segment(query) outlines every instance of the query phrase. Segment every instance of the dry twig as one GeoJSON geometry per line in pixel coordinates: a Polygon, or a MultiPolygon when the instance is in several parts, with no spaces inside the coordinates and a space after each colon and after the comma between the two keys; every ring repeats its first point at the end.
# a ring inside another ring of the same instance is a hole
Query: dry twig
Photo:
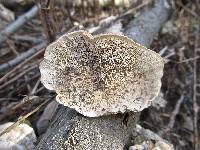
{"type": "Polygon", "coordinates": [[[1,90],[7,86],[14,82],[21,77],[30,71],[38,67],[38,66],[37,62],[36,64],[26,70],[25,70],[10,80],[6,82],[4,82],[6,83],[0,86],[0,90],[1,90]]]}
{"type": "Polygon", "coordinates": [[[134,13],[146,6],[150,4],[152,1],[153,0],[144,0],[146,1],[142,1],[144,2],[136,7],[128,9],[126,12],[121,15],[118,16],[117,19],[120,19],[126,16],[134,13]]]}
{"type": "Polygon", "coordinates": [[[53,42],[55,39],[55,28],[53,23],[53,19],[51,9],[51,0],[40,0],[40,11],[41,19],[45,32],[47,38],[49,43],[53,42]]]}
{"type": "Polygon", "coordinates": [[[193,16],[197,19],[200,20],[200,16],[195,12],[193,11],[189,8],[188,8],[181,3],[182,2],[177,1],[177,4],[180,6],[187,12],[193,16]]]}
{"type": "Polygon", "coordinates": [[[164,130],[160,131],[159,135],[160,134],[162,136],[166,133],[170,131],[174,126],[176,117],[177,115],[180,111],[181,104],[183,103],[184,99],[184,95],[181,95],[181,96],[178,100],[172,113],[171,114],[170,120],[167,126],[164,130]]]}
{"type": "Polygon", "coordinates": [[[36,16],[37,12],[38,12],[38,8],[37,6],[33,6],[29,11],[22,15],[15,21],[13,22],[2,31],[0,33],[0,44],[8,38],[6,37],[8,37],[16,31],[22,26],[29,20],[36,16]]]}
{"type": "Polygon", "coordinates": [[[40,37],[34,37],[30,35],[14,35],[10,38],[14,41],[17,42],[30,42],[34,44],[37,44],[43,41],[44,41],[44,39],[40,37]]]}
{"type": "Polygon", "coordinates": [[[18,99],[16,98],[10,98],[6,97],[4,98],[0,98],[0,102],[7,101],[18,101],[18,99]]]}
{"type": "Polygon", "coordinates": [[[40,83],[40,78],[39,78],[36,83],[31,92],[30,91],[30,95],[34,95],[35,94],[40,83]]]}
{"type": "Polygon", "coordinates": [[[33,47],[25,52],[22,53],[18,56],[12,60],[9,61],[1,65],[0,66],[0,71],[3,71],[18,64],[23,61],[29,57],[42,49],[46,46],[46,42],[42,42],[44,43],[41,43],[33,47]]]}
{"type": "Polygon", "coordinates": [[[21,66],[23,66],[28,62],[31,60],[44,52],[44,49],[41,49],[41,50],[35,53],[35,54],[28,58],[24,61],[18,65],[6,74],[1,78],[0,79],[0,84],[8,78],[12,77],[14,73],[15,72],[21,68],[23,67],[21,66]]]}
{"type": "Polygon", "coordinates": [[[169,124],[167,126],[168,129],[166,130],[169,130],[173,128],[175,123],[175,120],[177,115],[180,111],[181,104],[183,103],[184,99],[184,95],[181,95],[181,96],[178,100],[175,106],[175,108],[172,113],[170,119],[169,124]]]}
{"type": "Polygon", "coordinates": [[[53,99],[54,98],[50,98],[50,99],[45,101],[32,111],[25,115],[19,118],[18,121],[13,124],[7,128],[2,132],[0,133],[0,137],[1,136],[7,133],[17,126],[24,122],[27,118],[36,112],[43,106],[53,99]]]}
{"type": "MultiPolygon", "coordinates": [[[[194,133],[193,138],[194,146],[194,150],[198,150],[200,148],[199,141],[198,126],[198,115],[199,107],[197,103],[197,83],[198,85],[197,80],[197,60],[196,58],[193,62],[193,71],[194,69],[193,78],[193,110],[194,114],[193,121],[194,133]]],[[[199,38],[200,28],[199,26],[198,32],[195,39],[194,57],[197,57],[198,56],[197,51],[199,38]]],[[[200,19],[199,20],[200,22],[200,19]]]]}
{"type": "Polygon", "coordinates": [[[21,101],[17,100],[19,101],[17,104],[12,107],[7,107],[7,108],[4,113],[3,112],[0,116],[0,121],[1,121],[10,116],[11,116],[24,107],[25,107],[29,104],[31,104],[34,100],[36,98],[40,98],[36,96],[25,96],[21,101]]]}

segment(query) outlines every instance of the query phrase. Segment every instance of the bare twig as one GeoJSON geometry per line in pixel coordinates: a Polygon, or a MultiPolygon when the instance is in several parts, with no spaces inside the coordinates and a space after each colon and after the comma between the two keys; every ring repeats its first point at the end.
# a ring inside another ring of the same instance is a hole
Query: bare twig
{"type": "Polygon", "coordinates": [[[172,52],[162,58],[169,59],[167,58],[171,58],[170,57],[175,55],[175,52],[173,50],[172,52]]]}
{"type": "Polygon", "coordinates": [[[35,94],[38,87],[40,83],[40,78],[39,78],[36,83],[31,92],[30,91],[30,95],[34,95],[35,94]]]}
{"type": "Polygon", "coordinates": [[[15,21],[12,23],[2,31],[0,33],[0,44],[8,38],[6,37],[8,37],[12,34],[19,29],[20,29],[20,27],[24,25],[27,21],[31,19],[35,16],[36,16],[37,12],[38,12],[38,8],[37,6],[33,6],[29,11],[22,15],[15,21]]]}
{"type": "Polygon", "coordinates": [[[46,42],[42,42],[44,43],[41,43],[37,45],[34,47],[33,47],[27,51],[22,53],[18,56],[12,60],[8,61],[8,62],[1,65],[0,66],[0,71],[3,71],[18,64],[23,61],[27,58],[39,51],[46,46],[46,42]]]}
{"type": "Polygon", "coordinates": [[[22,123],[30,116],[36,112],[43,106],[53,99],[54,98],[50,98],[50,99],[45,101],[42,103],[36,108],[32,111],[23,116],[18,119],[19,120],[7,128],[2,132],[0,133],[0,137],[1,136],[9,132],[14,128],[22,123]]]}
{"type": "MultiPolygon", "coordinates": [[[[133,15],[134,14],[140,9],[146,6],[152,2],[152,0],[147,0],[145,1],[141,4],[136,7],[132,8],[131,8],[121,15],[115,16],[111,16],[107,18],[102,21],[101,22],[99,26],[88,29],[88,31],[94,34],[98,34],[103,32],[102,31],[106,28],[108,28],[112,23],[113,25],[115,21],[116,22],[129,15],[133,15]]],[[[82,24],[86,23],[84,22],[84,21],[80,23],[82,24]]]]}
{"type": "Polygon", "coordinates": [[[53,42],[55,39],[55,29],[52,15],[51,8],[51,0],[40,0],[40,11],[41,19],[46,35],[47,38],[49,43],[53,42]]]}
{"type": "Polygon", "coordinates": [[[181,2],[177,1],[177,4],[180,6],[187,12],[193,16],[197,19],[200,20],[200,16],[195,12],[183,5],[181,2]]]}
{"type": "Polygon", "coordinates": [[[121,15],[120,16],[119,15],[117,19],[120,19],[128,15],[132,14],[136,12],[142,8],[146,6],[152,2],[152,0],[146,0],[141,4],[136,7],[132,8],[131,8],[121,15]]]}
{"type": "Polygon", "coordinates": [[[37,44],[43,41],[44,41],[44,39],[40,37],[33,37],[29,35],[14,35],[10,38],[13,40],[15,40],[16,43],[16,41],[23,42],[30,42],[34,44],[37,44]]]}
{"type": "Polygon", "coordinates": [[[184,63],[196,60],[200,58],[200,56],[194,56],[196,57],[186,59],[178,62],[176,63],[184,63]]]}
{"type": "Polygon", "coordinates": [[[0,79],[0,84],[8,78],[15,72],[28,62],[31,60],[44,52],[44,49],[41,49],[41,50],[35,53],[35,54],[28,58],[24,61],[18,65],[6,74],[1,78],[0,79]]]}
{"type": "Polygon", "coordinates": [[[19,55],[19,54],[16,49],[13,41],[8,40],[6,41],[10,49],[15,55],[15,56],[19,55]]]}
{"type": "Polygon", "coordinates": [[[184,95],[181,95],[181,96],[177,102],[175,106],[175,108],[172,113],[170,119],[169,123],[167,127],[168,127],[168,130],[172,129],[174,126],[176,117],[180,110],[181,104],[183,103],[184,99],[184,95]]]}
{"type": "MultiPolygon", "coordinates": [[[[199,145],[199,141],[198,126],[198,115],[199,107],[197,103],[197,83],[198,85],[197,76],[197,60],[196,58],[193,62],[193,71],[194,69],[193,76],[193,113],[194,111],[193,121],[194,133],[193,138],[194,146],[194,150],[198,150],[200,148],[199,145]]],[[[195,41],[194,56],[195,57],[197,57],[198,54],[197,53],[198,44],[199,38],[200,28],[199,26],[198,33],[196,36],[195,41]]],[[[199,20],[200,22],[200,19],[199,20]]]]}
{"type": "MultiPolygon", "coordinates": [[[[9,93],[10,97],[11,96],[15,94],[19,94],[19,91],[25,88],[25,87],[27,83],[31,83],[32,81],[37,80],[40,76],[40,72],[36,71],[35,74],[36,75],[34,75],[30,77],[29,77],[27,81],[24,81],[22,77],[22,82],[17,86],[15,87],[17,88],[13,88],[9,93]]],[[[0,93],[5,92],[5,90],[4,89],[0,91],[0,93]]]]}
{"type": "Polygon", "coordinates": [[[160,50],[159,53],[162,57],[167,50],[168,50],[168,46],[166,46],[160,50]]]}
{"type": "Polygon", "coordinates": [[[26,73],[24,76],[24,80],[26,83],[27,90],[28,90],[30,94],[31,91],[31,87],[29,83],[27,82],[29,78],[28,77],[26,73]]]}
{"type": "Polygon", "coordinates": [[[39,88],[35,93],[36,94],[40,92],[46,88],[43,86],[39,88]]]}
{"type": "Polygon", "coordinates": [[[39,100],[37,96],[26,96],[21,100],[19,101],[18,99],[18,103],[11,107],[7,107],[5,111],[6,112],[3,112],[0,116],[0,121],[1,121],[10,116],[11,116],[24,107],[25,107],[29,104],[31,104],[37,97],[37,100],[39,100]]]}
{"type": "Polygon", "coordinates": [[[181,96],[178,100],[172,113],[171,114],[170,120],[167,126],[164,130],[160,131],[160,135],[163,136],[165,133],[170,131],[174,126],[176,117],[180,110],[181,104],[183,103],[184,99],[184,95],[181,95],[181,96]]]}
{"type": "Polygon", "coordinates": [[[4,88],[14,82],[21,77],[30,71],[38,67],[38,66],[37,62],[36,64],[24,71],[19,74],[7,82],[4,82],[6,83],[0,86],[0,90],[4,88]]]}
{"type": "Polygon", "coordinates": [[[18,99],[16,98],[10,98],[6,97],[4,98],[0,98],[0,102],[7,101],[18,101],[18,99]]]}

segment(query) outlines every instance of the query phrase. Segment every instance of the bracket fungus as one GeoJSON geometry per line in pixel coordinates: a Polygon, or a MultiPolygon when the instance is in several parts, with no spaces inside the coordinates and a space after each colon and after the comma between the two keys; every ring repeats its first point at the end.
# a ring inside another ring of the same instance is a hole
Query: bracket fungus
{"type": "Polygon", "coordinates": [[[41,80],[46,88],[56,91],[57,95],[56,100],[60,103],[74,109],[85,116],[92,117],[128,112],[129,111],[138,112],[148,107],[158,94],[161,86],[161,78],[163,74],[164,62],[163,58],[157,53],[142,46],[125,36],[113,34],[104,34],[93,36],[85,31],[78,31],[66,34],[61,37],[55,42],[49,45],[46,49],[44,59],[40,64],[41,80]]]}

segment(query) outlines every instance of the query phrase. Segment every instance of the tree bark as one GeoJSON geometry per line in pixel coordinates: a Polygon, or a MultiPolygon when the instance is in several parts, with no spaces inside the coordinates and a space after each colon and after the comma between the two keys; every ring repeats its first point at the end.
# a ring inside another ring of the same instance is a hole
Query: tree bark
{"type": "MultiPolygon", "coordinates": [[[[85,117],[78,113],[74,110],[64,106],[60,106],[54,120],[47,131],[44,135],[39,143],[35,149],[40,150],[46,149],[44,150],[52,149],[50,150],[62,149],[73,150],[71,149],[80,150],[104,150],[102,149],[111,150],[118,150],[127,149],[127,147],[131,133],[135,126],[137,122],[139,117],[139,113],[129,113],[98,117],[94,118],[85,117]]],[[[167,0],[158,0],[153,8],[140,14],[138,17],[133,20],[125,27],[124,34],[130,38],[134,39],[139,43],[145,46],[149,47],[153,39],[158,33],[159,30],[166,20],[167,20],[171,10],[167,6],[167,0]]]]}

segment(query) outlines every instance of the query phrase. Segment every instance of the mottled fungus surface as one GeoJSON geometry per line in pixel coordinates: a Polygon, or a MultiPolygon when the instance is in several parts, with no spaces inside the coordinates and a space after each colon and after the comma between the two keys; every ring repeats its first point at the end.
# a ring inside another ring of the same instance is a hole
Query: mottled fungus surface
{"type": "Polygon", "coordinates": [[[44,59],[40,64],[41,80],[46,88],[56,91],[57,95],[56,100],[60,103],[74,109],[85,116],[94,117],[131,111],[138,112],[149,106],[154,99],[158,95],[161,85],[161,78],[163,74],[164,61],[160,55],[138,44],[127,37],[114,34],[105,34],[94,36],[85,31],[76,31],[62,36],[58,40],[47,47],[45,52],[44,59]]]}

